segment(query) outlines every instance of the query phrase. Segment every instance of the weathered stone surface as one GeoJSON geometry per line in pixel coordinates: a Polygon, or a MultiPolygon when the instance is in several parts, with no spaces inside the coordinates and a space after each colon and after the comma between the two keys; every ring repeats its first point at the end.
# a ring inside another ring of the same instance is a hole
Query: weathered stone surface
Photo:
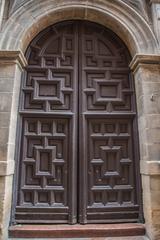
{"type": "Polygon", "coordinates": [[[1,28],[3,17],[3,16],[5,5],[5,0],[0,0],[0,30],[1,28]]]}
{"type": "Polygon", "coordinates": [[[0,212],[0,230],[1,234],[0,239],[5,240],[9,239],[8,238],[8,235],[7,230],[10,218],[11,201],[12,197],[12,175],[8,176],[0,177],[0,212]]]}
{"type": "Polygon", "coordinates": [[[26,64],[26,61],[22,54],[18,51],[13,51],[7,52],[2,50],[0,53],[0,112],[1,110],[0,117],[0,230],[1,234],[0,235],[0,239],[4,240],[7,239],[7,231],[10,218],[11,207],[12,191],[12,178],[14,171],[14,162],[15,146],[16,130],[17,114],[19,95],[18,93],[19,91],[21,75],[21,71],[22,67],[26,64]]]}
{"type": "MultiPolygon", "coordinates": [[[[75,238],[77,239],[73,238],[72,239],[72,240],[145,240],[149,240],[147,236],[139,236],[133,237],[135,236],[131,237],[131,236],[129,237],[115,237],[99,238],[75,238]]],[[[52,238],[52,240],[71,240],[71,239],[72,238],[52,238]]],[[[9,240],[27,240],[27,238],[19,238],[17,239],[9,238],[9,240]]],[[[43,238],[43,240],[50,240],[47,238],[43,238]]],[[[36,238],[34,238],[34,240],[39,240],[36,238]]]]}
{"type": "Polygon", "coordinates": [[[15,162],[14,160],[7,160],[9,161],[4,160],[6,161],[0,161],[0,176],[8,176],[14,174],[14,170],[15,162]]]}
{"type": "Polygon", "coordinates": [[[14,76],[16,69],[15,64],[16,64],[21,68],[25,67],[27,63],[26,58],[25,59],[24,54],[20,51],[19,50],[15,51],[9,50],[11,51],[1,50],[0,53],[0,66],[2,66],[2,70],[1,68],[2,73],[1,77],[14,77],[14,76]],[[8,68],[10,69],[7,69],[8,68]]]}
{"type": "Polygon", "coordinates": [[[153,161],[159,161],[160,151],[160,142],[154,142],[153,144],[149,144],[147,145],[148,151],[148,159],[152,160],[153,161]]]}
{"type": "Polygon", "coordinates": [[[0,127],[5,128],[3,127],[8,127],[10,122],[10,113],[8,112],[2,112],[0,115],[0,127]]]}
{"type": "MultiPolygon", "coordinates": [[[[158,42],[160,38],[160,17],[159,13],[160,5],[160,0],[150,0],[153,21],[154,31],[151,24],[148,24],[149,20],[147,11],[145,7],[149,1],[129,1],[125,1],[87,0],[44,0],[14,0],[11,5],[10,17],[0,33],[0,50],[0,64],[0,224],[2,240],[6,240],[9,221],[12,191],[12,176],[14,169],[14,159],[18,102],[21,74],[23,67],[27,64],[23,54],[30,42],[41,30],[50,25],[60,21],[74,19],[84,19],[96,22],[105,26],[111,29],[121,37],[129,49],[133,58],[131,65],[134,75],[137,101],[141,164],[141,168],[143,191],[143,204],[146,229],[151,240],[160,240],[160,154],[160,55],[158,42]],[[19,52],[20,48],[23,52],[19,52]]],[[[0,22],[2,13],[3,8],[0,8],[0,22]]],[[[5,2],[1,0],[0,3],[5,2]]]]}
{"type": "Polygon", "coordinates": [[[10,64],[4,64],[3,60],[1,61],[0,62],[0,77],[1,79],[5,79],[8,78],[13,79],[15,74],[15,66],[12,64],[8,65],[10,64]]]}
{"type": "Polygon", "coordinates": [[[0,127],[0,145],[5,144],[9,143],[8,142],[8,138],[9,130],[8,126],[6,129],[6,127],[2,127],[1,129],[0,127]]]}
{"type": "Polygon", "coordinates": [[[0,76],[0,92],[11,92],[13,88],[13,83],[14,83],[12,78],[1,78],[0,76]]]}
{"type": "Polygon", "coordinates": [[[159,48],[160,46],[160,1],[158,0],[152,0],[150,1],[152,13],[153,25],[155,33],[156,33],[157,39],[159,43],[159,48]]]}
{"type": "Polygon", "coordinates": [[[6,161],[7,159],[7,145],[0,145],[0,160],[2,161],[6,161]]]}
{"type": "Polygon", "coordinates": [[[82,225],[78,224],[74,225],[65,225],[67,224],[59,225],[40,225],[42,224],[36,225],[17,225],[9,227],[9,236],[12,237],[18,238],[19,237],[40,238],[44,238],[46,236],[52,238],[52,236],[57,237],[66,237],[70,237],[70,239],[74,238],[87,237],[92,237],[92,236],[96,238],[103,237],[115,237],[122,236],[120,237],[131,236],[144,236],[145,234],[145,230],[143,224],[129,223],[124,223],[120,224],[116,223],[118,224],[100,224],[96,225],[96,229],[94,224],[90,224],[82,225]]]}
{"type": "Polygon", "coordinates": [[[145,218],[146,229],[150,239],[158,240],[160,235],[160,227],[157,221],[160,217],[160,190],[158,187],[160,176],[160,129],[159,125],[160,121],[160,109],[159,105],[160,97],[159,95],[160,91],[160,56],[158,55],[148,56],[150,55],[139,56],[135,56],[130,65],[134,73],[135,79],[136,96],[137,100],[138,118],[139,127],[140,149],[140,153],[141,159],[140,166],[142,177],[143,199],[144,218],[145,218]]]}
{"type": "Polygon", "coordinates": [[[0,104],[1,102],[0,107],[0,112],[10,112],[11,110],[12,97],[12,93],[0,93],[0,104]]]}
{"type": "MultiPolygon", "coordinates": [[[[131,7],[135,9],[140,13],[144,15],[142,16],[147,19],[145,20],[149,20],[149,17],[147,5],[146,1],[136,0],[122,0],[131,7]]],[[[12,14],[18,9],[27,3],[27,0],[10,0],[10,15],[12,14]]]]}
{"type": "Polygon", "coordinates": [[[151,21],[150,11],[149,11],[150,9],[148,5],[148,2],[147,1],[135,0],[124,0],[125,2],[131,6],[137,10],[135,11],[137,11],[143,15],[143,16],[147,21],[151,21]]]}
{"type": "MultiPolygon", "coordinates": [[[[147,161],[147,159],[142,159],[140,162],[141,170],[141,174],[148,175],[148,176],[157,175],[159,176],[160,174],[160,161],[150,161],[152,160],[147,161]]],[[[149,190],[150,188],[150,183],[149,185],[149,190]]]]}
{"type": "Polygon", "coordinates": [[[112,29],[114,31],[122,38],[130,50],[133,56],[136,53],[156,53],[158,46],[157,41],[153,32],[149,24],[142,18],[142,14],[130,8],[122,1],[109,1],[103,0],[99,1],[97,0],[91,1],[81,0],[83,1],[75,0],[65,0],[67,1],[59,0],[60,1],[54,0],[50,1],[50,0],[43,1],[43,0],[26,1],[26,4],[13,14],[6,24],[3,29],[3,33],[0,38],[0,47],[3,49],[20,49],[24,51],[27,46],[26,44],[31,41],[36,34],[49,25],[50,25],[59,21],[74,19],[86,19],[92,21],[94,21],[112,29]],[[133,21],[134,18],[137,21],[133,21]],[[141,33],[143,28],[143,34],[141,33]],[[30,23],[30,18],[32,20],[30,23]]]}

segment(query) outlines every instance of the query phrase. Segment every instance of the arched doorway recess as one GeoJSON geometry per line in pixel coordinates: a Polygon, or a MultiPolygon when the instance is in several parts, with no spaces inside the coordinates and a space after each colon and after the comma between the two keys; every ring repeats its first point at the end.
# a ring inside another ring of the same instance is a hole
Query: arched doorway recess
{"type": "Polygon", "coordinates": [[[39,34],[31,43],[26,53],[28,63],[22,82],[20,102],[20,127],[21,131],[19,144],[16,186],[18,186],[15,201],[14,220],[18,223],[73,223],[130,222],[142,221],[141,196],[138,143],[134,84],[129,69],[130,57],[126,47],[116,35],[102,26],[86,21],[67,21],[49,27],[39,34]]]}

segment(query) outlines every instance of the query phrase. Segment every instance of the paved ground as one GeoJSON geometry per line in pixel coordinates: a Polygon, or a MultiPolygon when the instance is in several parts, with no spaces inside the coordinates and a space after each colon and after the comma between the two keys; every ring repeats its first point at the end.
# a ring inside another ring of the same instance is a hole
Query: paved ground
{"type": "MultiPolygon", "coordinates": [[[[75,240],[150,240],[147,237],[143,236],[136,236],[134,237],[115,237],[99,238],[51,238],[47,239],[49,238],[45,239],[43,237],[43,240],[72,240],[70,239],[75,240]]],[[[11,240],[29,240],[29,237],[28,239],[24,238],[26,239],[22,238],[24,239],[20,238],[17,239],[15,238],[10,239],[12,238],[8,239],[11,240]]],[[[42,238],[40,239],[34,238],[34,240],[42,240],[42,238]]]]}

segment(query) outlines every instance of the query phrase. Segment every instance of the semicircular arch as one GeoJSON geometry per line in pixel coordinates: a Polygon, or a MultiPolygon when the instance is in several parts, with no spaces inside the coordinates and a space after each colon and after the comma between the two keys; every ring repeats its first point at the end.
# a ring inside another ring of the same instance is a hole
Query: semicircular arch
{"type": "Polygon", "coordinates": [[[24,52],[31,41],[37,34],[48,26],[61,21],[68,20],[72,20],[76,19],[87,20],[98,23],[112,30],[124,41],[128,48],[132,56],[143,53],[148,54],[153,54],[157,52],[158,46],[156,38],[150,26],[147,22],[142,16],[129,6],[121,0],[117,1],[90,1],[80,1],[82,2],[76,0],[72,1],[68,0],[64,1],[48,0],[44,1],[42,0],[36,1],[31,0],[18,9],[6,23],[4,27],[3,34],[0,41],[0,45],[1,49],[10,50],[21,50],[24,52]]]}

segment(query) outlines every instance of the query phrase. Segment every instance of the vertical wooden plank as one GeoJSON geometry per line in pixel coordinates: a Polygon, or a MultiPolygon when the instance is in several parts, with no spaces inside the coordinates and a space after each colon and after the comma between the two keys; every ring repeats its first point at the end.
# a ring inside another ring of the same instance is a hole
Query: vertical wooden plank
{"type": "Polygon", "coordinates": [[[141,191],[139,181],[135,179],[140,179],[139,166],[136,171],[136,165],[139,165],[139,157],[137,153],[138,148],[137,141],[138,136],[135,133],[137,126],[136,121],[135,96],[133,82],[129,75],[129,55],[127,50],[119,38],[113,33],[94,23],[80,22],[79,33],[80,34],[79,41],[79,85],[80,83],[79,93],[80,149],[80,209],[80,222],[83,224],[87,223],[118,222],[130,222],[139,221],[140,211],[141,213],[140,200],[137,193],[141,191]]]}
{"type": "Polygon", "coordinates": [[[78,96],[77,91],[78,87],[77,83],[78,79],[77,71],[78,65],[77,29],[75,23],[70,21],[65,23],[57,24],[46,29],[35,38],[29,47],[26,54],[28,60],[28,64],[23,80],[20,103],[20,114],[22,122],[22,126],[21,139],[18,139],[19,143],[21,149],[17,156],[19,163],[17,166],[19,174],[16,185],[18,184],[16,204],[15,219],[16,223],[68,223],[73,224],[77,222],[77,126],[78,96]]]}

